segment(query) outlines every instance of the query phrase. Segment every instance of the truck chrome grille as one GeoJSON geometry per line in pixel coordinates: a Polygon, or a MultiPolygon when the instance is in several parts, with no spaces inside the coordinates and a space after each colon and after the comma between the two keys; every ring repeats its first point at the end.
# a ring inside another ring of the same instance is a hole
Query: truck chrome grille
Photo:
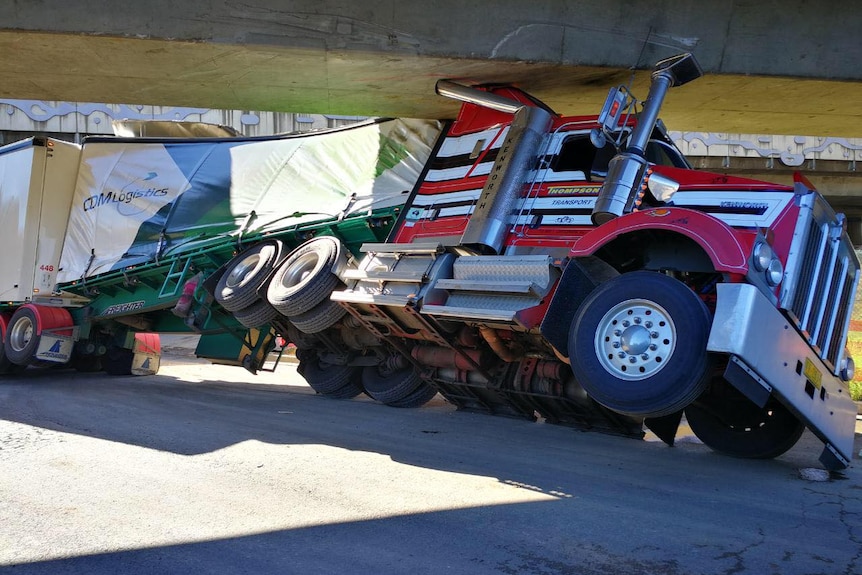
{"type": "Polygon", "coordinates": [[[785,310],[821,357],[837,375],[844,357],[846,340],[860,266],[848,237],[843,232],[843,216],[836,215],[820,195],[811,193],[800,196],[800,213],[786,267],[785,281],[781,292],[780,307],[785,310]]]}

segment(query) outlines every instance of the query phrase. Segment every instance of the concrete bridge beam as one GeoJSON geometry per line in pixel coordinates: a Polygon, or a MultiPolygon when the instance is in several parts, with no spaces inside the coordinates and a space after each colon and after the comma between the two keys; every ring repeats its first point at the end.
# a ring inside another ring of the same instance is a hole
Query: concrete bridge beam
{"type": "MultiPolygon", "coordinates": [[[[451,117],[457,106],[433,94],[433,83],[442,76],[477,82],[517,82],[562,113],[594,113],[610,84],[629,81],[629,68],[647,69],[658,59],[682,51],[693,51],[709,75],[671,96],[663,116],[674,129],[848,136],[859,135],[862,110],[856,105],[862,48],[857,38],[861,19],[852,1],[636,0],[606,0],[526,2],[511,0],[484,3],[371,0],[367,2],[247,0],[241,3],[207,0],[134,2],[126,0],[90,0],[74,3],[57,0],[15,1],[0,4],[0,97],[57,100],[119,102],[346,114],[451,117]]],[[[645,95],[645,72],[635,78],[637,92],[645,95]]]]}

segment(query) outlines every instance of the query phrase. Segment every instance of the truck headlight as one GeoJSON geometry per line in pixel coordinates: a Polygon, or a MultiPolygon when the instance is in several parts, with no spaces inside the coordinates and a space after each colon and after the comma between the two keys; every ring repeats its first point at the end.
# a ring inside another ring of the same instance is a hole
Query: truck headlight
{"type": "Polygon", "coordinates": [[[842,367],[840,371],[840,376],[843,380],[847,382],[851,381],[854,377],[855,373],[855,363],[853,359],[849,354],[850,353],[844,352],[848,353],[842,363],[842,367]]]}
{"type": "Polygon", "coordinates": [[[755,244],[753,254],[753,262],[757,271],[762,272],[767,270],[775,256],[773,251],[769,245],[765,242],[761,241],[755,244]]]}
{"type": "Polygon", "coordinates": [[[783,265],[769,244],[764,241],[758,241],[754,247],[752,257],[752,262],[756,271],[764,273],[767,284],[773,287],[777,286],[783,279],[783,265]]]}
{"type": "Polygon", "coordinates": [[[768,284],[773,287],[777,286],[781,281],[783,277],[783,266],[779,260],[775,257],[770,263],[766,271],[766,279],[768,284]]]}

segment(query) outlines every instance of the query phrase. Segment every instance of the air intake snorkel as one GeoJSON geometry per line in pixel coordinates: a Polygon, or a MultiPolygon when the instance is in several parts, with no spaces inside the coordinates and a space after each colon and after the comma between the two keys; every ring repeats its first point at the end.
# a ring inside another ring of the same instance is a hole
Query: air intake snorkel
{"type": "MultiPolygon", "coordinates": [[[[631,134],[627,147],[610,161],[607,176],[603,184],[591,216],[593,223],[599,225],[632,211],[635,205],[648,164],[645,155],[646,146],[655,127],[660,109],[669,88],[683,85],[704,75],[702,70],[692,54],[684,53],[658,62],[652,74],[649,93],[636,125],[631,134]]],[[[620,96],[620,88],[612,88],[605,108],[611,107],[615,113],[627,96],[620,96]]],[[[601,117],[605,119],[605,127],[617,128],[617,126],[608,126],[609,121],[616,123],[620,115],[616,113],[607,114],[605,109],[601,117]]]]}

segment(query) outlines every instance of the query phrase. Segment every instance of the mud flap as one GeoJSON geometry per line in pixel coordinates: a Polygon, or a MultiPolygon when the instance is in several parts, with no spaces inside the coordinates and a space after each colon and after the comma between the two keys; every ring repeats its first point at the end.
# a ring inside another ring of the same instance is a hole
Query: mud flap
{"type": "Polygon", "coordinates": [[[241,338],[233,333],[209,334],[201,336],[195,351],[197,357],[207,359],[214,364],[242,366],[254,374],[264,365],[275,338],[275,333],[271,330],[264,332],[258,329],[248,329],[241,338]]]}
{"type": "MultiPolygon", "coordinates": [[[[63,364],[69,362],[74,345],[75,338],[71,336],[51,333],[52,330],[43,330],[34,359],[63,364]]],[[[69,331],[67,328],[62,331],[69,331]]]]}
{"type": "Polygon", "coordinates": [[[160,355],[148,353],[135,353],[133,356],[131,371],[132,375],[154,375],[158,372],[160,365],[160,355]]]}
{"type": "Polygon", "coordinates": [[[135,342],[133,348],[131,371],[132,375],[154,375],[158,372],[160,365],[160,341],[157,334],[136,334],[135,342]]]}
{"type": "Polygon", "coordinates": [[[540,327],[543,336],[554,348],[560,356],[568,358],[568,343],[571,324],[581,304],[592,291],[602,283],[620,274],[604,261],[594,257],[584,257],[571,260],[564,271],[547,312],[540,327]]]}
{"type": "Polygon", "coordinates": [[[645,418],[644,425],[658,437],[662,441],[669,446],[673,446],[678,428],[681,422],[683,411],[677,411],[677,412],[664,416],[656,418],[645,418]]]}

